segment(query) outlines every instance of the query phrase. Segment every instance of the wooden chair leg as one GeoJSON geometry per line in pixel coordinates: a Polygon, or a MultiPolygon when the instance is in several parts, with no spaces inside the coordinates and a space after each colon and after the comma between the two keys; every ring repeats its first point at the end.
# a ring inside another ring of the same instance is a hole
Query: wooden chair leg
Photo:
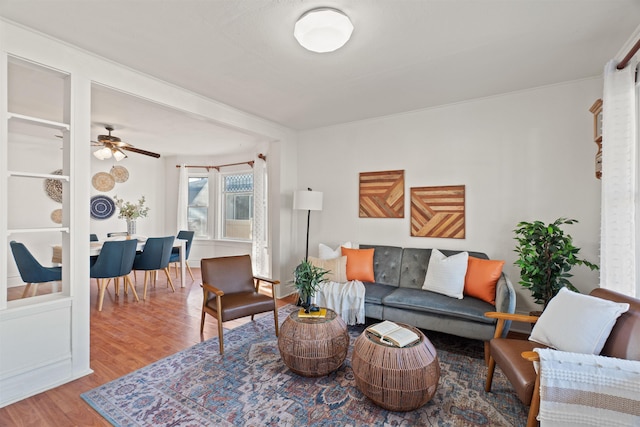
{"type": "Polygon", "coordinates": [[[164,271],[167,278],[168,283],[170,286],[173,292],[175,292],[175,288],[173,284],[172,280],[170,276],[170,273],[167,267],[166,269],[165,267],[164,271]]]}
{"type": "Polygon", "coordinates": [[[147,271],[145,270],[144,278],[143,293],[143,300],[146,300],[147,289],[147,285],[148,281],[149,271],[147,271]]]}
{"type": "Polygon", "coordinates": [[[98,311],[102,311],[103,301],[106,288],[109,282],[105,282],[105,279],[96,279],[98,280],[99,294],[98,299],[99,297],[98,304],[98,311]]]}
{"type": "Polygon", "coordinates": [[[206,314],[204,310],[202,310],[201,320],[200,327],[200,332],[201,336],[203,334],[203,330],[205,321],[205,316],[206,314]]]}
{"type": "Polygon", "coordinates": [[[31,283],[27,283],[23,292],[22,297],[22,298],[26,298],[28,294],[30,289],[31,289],[32,285],[31,283]]]}
{"type": "MultiPolygon", "coordinates": [[[[194,279],[195,281],[194,276],[190,267],[187,261],[185,259],[185,264],[189,273],[190,276],[193,282],[194,279]]],[[[177,270],[176,273],[177,275],[177,270]]]]}
{"type": "Polygon", "coordinates": [[[136,291],[135,287],[132,283],[128,275],[127,276],[123,276],[123,280],[125,283],[125,290],[127,286],[130,286],[136,302],[139,302],[139,298],[136,291]]]}
{"type": "Polygon", "coordinates": [[[536,377],[535,385],[534,386],[532,398],[527,421],[527,427],[536,427],[538,424],[537,420],[537,416],[539,412],[540,404],[540,374],[538,373],[536,377]]]}
{"type": "Polygon", "coordinates": [[[277,305],[274,310],[274,314],[275,330],[275,334],[277,338],[279,335],[279,327],[278,314],[278,310],[277,305]]]}
{"type": "Polygon", "coordinates": [[[216,305],[217,309],[216,312],[218,323],[218,327],[219,345],[220,355],[223,355],[224,350],[223,341],[223,332],[222,317],[221,296],[217,296],[216,299],[216,305]]]}
{"type": "Polygon", "coordinates": [[[486,392],[490,392],[491,391],[492,381],[496,363],[494,358],[490,356],[489,357],[489,361],[488,365],[486,382],[485,386],[485,390],[486,392]]]}
{"type": "Polygon", "coordinates": [[[484,341],[484,353],[485,365],[487,366],[489,365],[490,351],[489,341],[484,341]]]}
{"type": "Polygon", "coordinates": [[[220,313],[218,313],[218,327],[219,345],[219,349],[220,355],[223,355],[224,351],[223,338],[223,328],[222,321],[220,313]]]}

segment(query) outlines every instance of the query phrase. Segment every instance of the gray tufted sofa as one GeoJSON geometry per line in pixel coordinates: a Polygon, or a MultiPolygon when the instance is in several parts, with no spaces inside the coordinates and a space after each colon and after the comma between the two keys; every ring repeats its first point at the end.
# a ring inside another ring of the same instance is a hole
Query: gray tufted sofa
{"type": "MultiPolygon", "coordinates": [[[[365,282],[365,315],[371,318],[405,323],[424,329],[443,332],[469,338],[482,340],[486,342],[493,338],[496,320],[483,316],[486,311],[497,311],[514,313],[516,301],[514,289],[508,278],[503,273],[497,284],[496,291],[496,306],[475,298],[466,296],[461,300],[421,289],[424,281],[432,249],[406,248],[387,246],[366,245],[360,244],[361,249],[374,248],[374,267],[375,283],[365,282]]],[[[469,251],[469,255],[477,258],[488,259],[487,254],[469,251]]],[[[462,251],[440,250],[447,257],[462,251]]],[[[508,332],[507,324],[504,334],[508,332]]]]}

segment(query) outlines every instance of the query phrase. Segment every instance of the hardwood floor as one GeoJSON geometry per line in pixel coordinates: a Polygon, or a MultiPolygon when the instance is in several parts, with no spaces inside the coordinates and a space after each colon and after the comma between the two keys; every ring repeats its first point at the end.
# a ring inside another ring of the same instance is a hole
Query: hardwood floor
{"type": "MultiPolygon", "coordinates": [[[[156,287],[149,287],[146,301],[142,300],[142,274],[138,274],[137,291],[141,301],[136,304],[131,293],[127,297],[121,292],[116,298],[111,285],[105,295],[102,313],[97,311],[97,288],[95,281],[91,281],[91,367],[95,373],[0,409],[0,426],[110,426],[104,419],[80,398],[80,394],[209,338],[217,336],[217,323],[211,316],[207,316],[203,336],[199,332],[202,298],[200,270],[193,267],[194,282],[187,273],[186,288],[180,288],[179,279],[174,279],[175,294],[168,287],[164,274],[160,274],[156,287]]],[[[224,327],[229,330],[251,320],[247,318],[225,322],[224,327]]],[[[277,302],[280,307],[296,300],[292,295],[277,302]]]]}

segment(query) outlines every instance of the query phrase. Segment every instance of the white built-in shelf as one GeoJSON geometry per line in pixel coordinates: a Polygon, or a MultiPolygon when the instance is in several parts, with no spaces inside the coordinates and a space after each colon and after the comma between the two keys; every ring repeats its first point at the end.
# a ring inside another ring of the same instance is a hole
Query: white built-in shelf
{"type": "Polygon", "coordinates": [[[48,174],[36,173],[17,171],[9,171],[8,174],[9,176],[20,177],[38,178],[49,179],[53,179],[60,180],[69,181],[69,176],[65,175],[48,174]]]}
{"type": "Polygon", "coordinates": [[[8,118],[14,120],[47,127],[56,129],[65,130],[69,131],[70,127],[69,124],[53,121],[42,119],[35,117],[13,113],[8,113],[8,118]]]}
{"type": "Polygon", "coordinates": [[[69,233],[69,227],[42,227],[40,228],[28,228],[8,229],[8,233],[9,235],[17,233],[31,233],[54,232],[62,232],[69,233]]]}

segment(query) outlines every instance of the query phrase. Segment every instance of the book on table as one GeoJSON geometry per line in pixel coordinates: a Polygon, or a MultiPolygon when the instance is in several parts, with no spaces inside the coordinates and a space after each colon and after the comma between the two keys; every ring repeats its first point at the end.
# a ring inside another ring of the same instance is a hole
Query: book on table
{"type": "Polygon", "coordinates": [[[390,321],[385,321],[371,326],[367,329],[375,335],[379,337],[382,342],[391,345],[398,347],[404,347],[419,341],[420,339],[419,335],[407,328],[390,321]]]}
{"type": "Polygon", "coordinates": [[[327,308],[319,308],[319,310],[315,311],[311,311],[307,313],[304,309],[300,309],[298,313],[298,317],[301,318],[322,318],[326,317],[327,312],[327,308]]]}

